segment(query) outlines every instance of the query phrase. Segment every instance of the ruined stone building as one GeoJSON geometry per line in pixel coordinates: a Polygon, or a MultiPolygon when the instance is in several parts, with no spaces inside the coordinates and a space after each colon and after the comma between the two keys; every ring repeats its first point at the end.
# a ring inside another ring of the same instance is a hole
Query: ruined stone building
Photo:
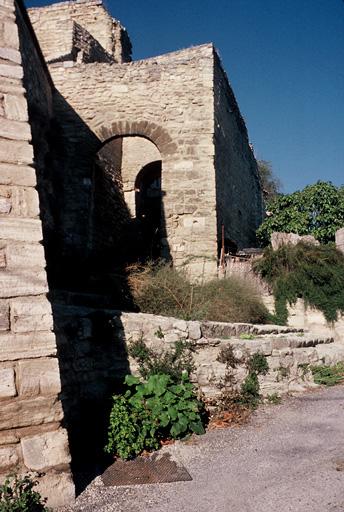
{"type": "MultiPolygon", "coordinates": [[[[75,492],[71,471],[79,462],[82,427],[108,396],[114,382],[127,368],[124,348],[112,345],[107,313],[110,309],[130,307],[130,300],[122,270],[128,263],[162,256],[172,260],[175,265],[186,265],[194,277],[210,277],[215,275],[223,225],[226,243],[231,248],[252,246],[255,242],[255,231],[262,217],[262,201],[256,162],[249,146],[246,128],[218,55],[211,43],[140,61],[131,61],[131,41],[121,23],[111,17],[100,0],[79,0],[26,10],[20,0],[0,0],[0,474],[5,474],[16,468],[20,471],[35,470],[46,472],[41,484],[52,505],[70,500],[75,492]]],[[[87,435],[88,453],[99,450],[93,435],[87,435]]]]}

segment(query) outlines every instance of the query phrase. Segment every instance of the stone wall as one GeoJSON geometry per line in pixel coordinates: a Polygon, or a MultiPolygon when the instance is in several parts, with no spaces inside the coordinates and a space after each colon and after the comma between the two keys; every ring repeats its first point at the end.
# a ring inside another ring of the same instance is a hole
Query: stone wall
{"type": "Polygon", "coordinates": [[[65,141],[64,147],[68,148],[68,157],[64,162],[64,172],[61,181],[66,180],[64,187],[64,216],[68,224],[62,225],[67,245],[69,232],[74,232],[73,243],[75,249],[80,239],[80,252],[88,237],[87,224],[79,220],[86,217],[89,211],[86,186],[79,185],[93,179],[90,165],[101,143],[118,136],[139,136],[151,140],[159,150],[162,162],[163,222],[167,235],[163,242],[177,265],[192,260],[197,275],[216,273],[216,256],[217,250],[213,132],[213,48],[211,44],[153,59],[123,65],[89,64],[75,64],[70,67],[56,64],[50,66],[54,82],[61,95],[56,100],[56,112],[65,141]]]}
{"type": "Polygon", "coordinates": [[[92,218],[93,162],[96,154],[102,144],[115,137],[123,137],[124,150],[123,154],[122,177],[127,207],[133,216],[135,203],[134,178],[145,163],[145,157],[140,149],[145,137],[155,145],[156,161],[162,161],[162,203],[160,245],[160,255],[172,258],[177,267],[187,264],[193,277],[215,277],[222,223],[225,228],[225,239],[240,247],[254,244],[254,233],[262,214],[262,201],[256,163],[248,144],[247,131],[228,81],[215,50],[211,44],[201,46],[137,62],[122,63],[129,60],[123,37],[126,32],[108,15],[100,0],[80,0],[76,2],[65,2],[46,7],[30,9],[30,16],[57,89],[54,110],[64,152],[59,154],[59,194],[64,200],[60,218],[59,235],[64,254],[72,260],[92,259],[92,239],[90,227],[95,223],[92,218]],[[118,64],[89,63],[101,59],[94,47],[94,39],[118,64]],[[140,151],[140,162],[134,161],[140,151]]]}
{"type": "Polygon", "coordinates": [[[221,65],[219,57],[215,53],[214,67],[215,143],[216,195],[217,222],[218,240],[221,241],[221,232],[223,224],[226,243],[241,249],[245,247],[254,247],[256,243],[256,237],[255,233],[263,218],[263,201],[256,160],[249,145],[247,130],[226,75],[221,65]]]}
{"type": "MultiPolygon", "coordinates": [[[[179,319],[139,313],[117,313],[113,321],[117,329],[117,337],[128,344],[142,338],[148,346],[158,351],[169,350],[177,340],[183,339],[191,342],[194,346],[193,358],[196,368],[191,378],[209,404],[213,405],[226,389],[226,362],[218,362],[218,357],[223,349],[229,346],[233,348],[235,357],[241,358],[258,353],[266,355],[269,368],[268,374],[259,378],[262,392],[264,396],[274,393],[280,394],[299,391],[315,386],[309,369],[311,365],[332,364],[344,360],[344,341],[335,343],[331,336],[305,332],[297,328],[279,326],[213,322],[184,321],[179,319]],[[247,335],[253,339],[241,339],[247,335]]],[[[233,373],[236,385],[240,386],[247,374],[247,370],[244,364],[239,364],[233,373]]],[[[136,373],[138,368],[134,360],[129,359],[131,372],[136,373]]]]}
{"type": "Polygon", "coordinates": [[[70,459],[66,429],[62,428],[63,412],[60,399],[61,385],[51,306],[45,295],[48,290],[41,218],[45,212],[35,187],[43,171],[43,163],[49,146],[45,137],[51,114],[51,82],[28,22],[22,3],[16,4],[11,0],[6,0],[1,4],[0,17],[0,216],[0,428],[0,478],[11,472],[44,471],[45,475],[40,482],[41,489],[51,505],[66,503],[74,497],[74,487],[70,473],[70,459]]]}
{"type": "Polygon", "coordinates": [[[71,53],[71,49],[70,26],[73,21],[84,28],[93,38],[109,55],[113,56],[114,61],[119,63],[124,62],[129,62],[131,59],[131,46],[129,38],[123,26],[116,20],[111,17],[104,7],[101,0],[76,0],[78,1],[63,2],[44,7],[29,9],[29,13],[32,24],[38,39],[46,61],[50,61],[71,53]]]}
{"type": "MultiPolygon", "coordinates": [[[[295,328],[302,329],[325,336],[331,336],[336,342],[344,341],[344,315],[339,315],[338,321],[331,323],[327,322],[323,313],[316,309],[305,305],[304,300],[298,299],[295,305],[288,306],[288,325],[295,328]]],[[[252,271],[252,264],[261,256],[254,251],[253,254],[235,255],[227,255],[225,268],[219,270],[219,276],[224,278],[230,276],[245,280],[249,280],[249,282],[255,286],[265,305],[272,314],[275,314],[275,301],[272,291],[265,281],[252,271]]]]}

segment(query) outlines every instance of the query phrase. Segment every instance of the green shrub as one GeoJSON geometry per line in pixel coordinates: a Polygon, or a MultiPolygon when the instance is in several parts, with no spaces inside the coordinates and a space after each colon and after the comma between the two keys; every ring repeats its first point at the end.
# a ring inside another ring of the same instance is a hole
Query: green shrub
{"type": "Polygon", "coordinates": [[[287,305],[295,303],[298,298],[304,298],[305,304],[320,309],[329,323],[337,320],[338,312],[344,313],[344,255],[332,246],[317,246],[300,243],[295,246],[286,245],[274,251],[270,248],[266,249],[262,259],[255,264],[254,269],[272,286],[275,298],[276,322],[286,324],[288,317],[287,305]]]}
{"type": "Polygon", "coordinates": [[[157,449],[161,440],[170,438],[175,439],[182,437],[190,433],[203,434],[204,430],[202,422],[202,414],[203,406],[194,395],[193,386],[185,375],[179,384],[175,384],[169,375],[159,374],[150,376],[147,381],[143,382],[138,378],[131,375],[127,375],[125,382],[129,388],[123,396],[113,396],[114,404],[110,416],[110,424],[108,434],[108,443],[105,448],[107,452],[126,459],[136,456],[144,450],[157,449]]]}
{"type": "MultiPolygon", "coordinates": [[[[159,352],[148,347],[141,336],[141,339],[130,343],[128,347],[128,354],[138,362],[140,375],[145,379],[150,375],[161,374],[168,374],[173,382],[181,382],[183,374],[190,375],[195,368],[193,360],[193,344],[184,340],[178,340],[175,344],[173,348],[159,352]]],[[[160,337],[164,337],[162,332],[160,337]]]]}
{"type": "Polygon", "coordinates": [[[28,475],[19,478],[17,475],[9,475],[0,487],[0,512],[44,512],[49,510],[45,506],[45,499],[42,499],[40,495],[34,488],[38,483],[38,482],[28,475]]]}
{"type": "Polygon", "coordinates": [[[344,225],[344,186],[337,187],[330,182],[325,182],[319,181],[315,184],[306,186],[303,190],[288,194],[275,196],[267,205],[267,209],[271,213],[265,219],[257,231],[257,237],[263,246],[269,245],[272,232],[281,232],[296,233],[300,235],[312,235],[323,244],[333,242],[335,238],[335,232],[344,225]]]}
{"type": "Polygon", "coordinates": [[[142,312],[175,317],[187,320],[206,320],[230,322],[232,321],[241,322],[266,323],[269,319],[269,314],[255,288],[245,280],[236,278],[216,279],[209,282],[195,284],[190,282],[186,271],[174,268],[168,265],[160,264],[137,268],[130,272],[128,279],[135,302],[142,312]]]}
{"type": "Polygon", "coordinates": [[[328,386],[332,386],[340,383],[344,381],[344,362],[340,362],[333,366],[326,366],[328,365],[320,366],[312,366],[311,369],[315,383],[324,385],[328,386]]]}

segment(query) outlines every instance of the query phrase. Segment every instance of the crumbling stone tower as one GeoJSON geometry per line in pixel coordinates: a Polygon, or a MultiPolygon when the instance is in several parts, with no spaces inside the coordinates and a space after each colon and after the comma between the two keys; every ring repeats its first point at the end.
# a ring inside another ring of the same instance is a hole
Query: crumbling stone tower
{"type": "Polygon", "coordinates": [[[195,278],[208,278],[216,275],[218,252],[224,226],[226,244],[232,248],[252,246],[255,242],[255,231],[262,217],[262,200],[256,162],[249,146],[246,128],[227,78],[213,44],[208,44],[132,63],[130,40],[124,27],[109,15],[100,0],[79,0],[26,10],[20,0],[0,0],[0,476],[14,470],[43,470],[46,474],[41,485],[52,506],[70,501],[74,493],[70,469],[71,439],[80,433],[80,403],[92,396],[95,403],[109,396],[114,374],[120,376],[126,369],[125,362],[106,345],[101,347],[94,342],[104,338],[100,315],[102,305],[122,307],[131,301],[123,295],[124,285],[114,288],[112,275],[131,261],[165,256],[176,265],[186,265],[195,278]],[[91,302],[100,310],[95,313],[90,307],[91,302]]]}

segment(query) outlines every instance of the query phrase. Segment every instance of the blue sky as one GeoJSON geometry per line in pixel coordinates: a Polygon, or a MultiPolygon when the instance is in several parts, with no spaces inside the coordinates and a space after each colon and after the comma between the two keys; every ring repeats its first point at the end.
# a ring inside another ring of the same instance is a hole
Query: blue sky
{"type": "MultiPolygon", "coordinates": [[[[106,0],[105,4],[113,16],[121,21],[127,29],[133,44],[133,59],[140,59],[212,41],[218,49],[243,115],[246,121],[250,139],[254,146],[257,158],[271,161],[275,173],[282,181],[284,193],[292,192],[318,180],[329,180],[338,185],[344,184],[344,0],[106,0]]],[[[50,2],[39,0],[27,0],[27,6],[45,5],[50,2]]]]}

